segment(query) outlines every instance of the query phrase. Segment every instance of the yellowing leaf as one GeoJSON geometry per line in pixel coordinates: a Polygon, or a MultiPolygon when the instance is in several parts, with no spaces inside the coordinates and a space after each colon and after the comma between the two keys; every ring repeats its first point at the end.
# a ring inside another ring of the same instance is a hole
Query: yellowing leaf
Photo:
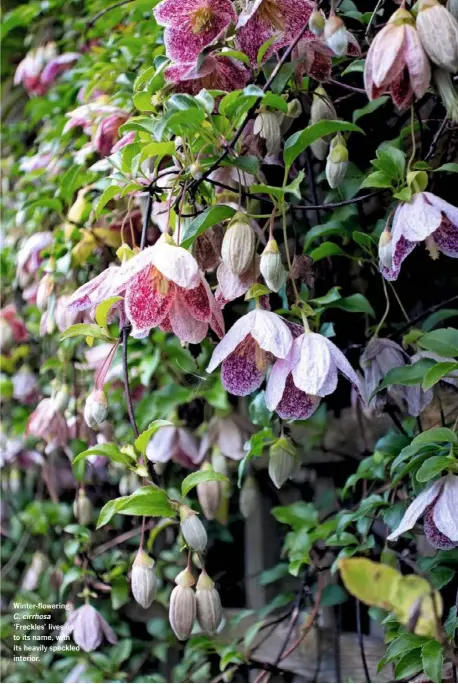
{"type": "Polygon", "coordinates": [[[390,566],[374,562],[364,558],[352,558],[350,559],[343,559],[339,562],[339,566],[344,584],[348,591],[365,604],[378,607],[386,610],[391,611],[393,607],[393,603],[391,599],[392,593],[396,591],[397,585],[402,577],[400,573],[390,566]]]}
{"type": "MultiPolygon", "coordinates": [[[[432,595],[432,587],[426,579],[415,575],[409,575],[402,577],[396,588],[393,598],[394,611],[398,620],[402,624],[407,624],[414,619],[415,613],[419,616],[413,629],[415,633],[422,636],[436,636],[436,617],[433,604],[432,595]]],[[[439,620],[443,610],[442,598],[438,591],[434,592],[436,607],[436,613],[439,620]]]]}

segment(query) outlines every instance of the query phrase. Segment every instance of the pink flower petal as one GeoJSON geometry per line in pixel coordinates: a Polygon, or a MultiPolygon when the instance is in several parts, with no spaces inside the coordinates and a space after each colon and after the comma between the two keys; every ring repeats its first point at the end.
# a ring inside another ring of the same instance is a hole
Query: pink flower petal
{"type": "Polygon", "coordinates": [[[458,258],[458,227],[450,222],[445,216],[440,226],[433,234],[434,241],[438,249],[444,254],[453,258],[458,258]]]}
{"type": "Polygon", "coordinates": [[[379,269],[385,279],[391,281],[396,280],[400,272],[401,266],[404,260],[413,250],[416,246],[417,242],[410,242],[401,235],[395,246],[392,258],[392,267],[388,268],[380,260],[379,265],[379,269]]]}
{"type": "Polygon", "coordinates": [[[433,503],[426,508],[424,515],[423,526],[425,535],[427,540],[434,548],[442,550],[449,550],[455,547],[457,544],[439,530],[435,524],[433,516],[434,516],[435,504],[433,503]]]}
{"type": "Polygon", "coordinates": [[[211,318],[212,313],[208,293],[208,292],[203,281],[203,279],[196,288],[188,289],[184,289],[180,288],[179,293],[180,298],[188,308],[193,317],[198,320],[208,322],[211,318]]]}
{"type": "Polygon", "coordinates": [[[265,375],[265,368],[258,368],[256,361],[256,343],[251,339],[252,345],[247,344],[243,345],[243,350],[236,350],[232,353],[223,361],[221,371],[221,380],[224,387],[232,394],[238,396],[245,396],[250,394],[261,386],[265,375]]]}
{"type": "Polygon", "coordinates": [[[390,84],[400,75],[404,68],[405,62],[402,53],[402,49],[404,41],[404,26],[396,26],[392,24],[388,24],[379,32],[369,48],[368,59],[370,54],[372,66],[372,75],[374,84],[379,88],[383,87],[385,88],[390,84]]]}
{"type": "Polygon", "coordinates": [[[175,287],[172,282],[162,281],[162,286],[167,287],[167,291],[163,293],[158,289],[156,289],[154,277],[154,267],[148,266],[136,276],[131,282],[126,292],[125,301],[125,306],[126,314],[133,328],[132,333],[133,337],[143,337],[150,329],[159,325],[170,311],[175,297],[175,287]]]}
{"type": "Polygon", "coordinates": [[[168,462],[172,457],[175,449],[175,445],[177,438],[177,428],[174,426],[163,426],[158,429],[149,442],[146,449],[146,456],[151,462],[164,463],[168,462]]]}
{"type": "Polygon", "coordinates": [[[271,370],[267,383],[265,394],[265,402],[268,409],[274,411],[280,402],[284,392],[287,379],[290,374],[294,364],[293,360],[294,356],[292,350],[289,355],[284,359],[280,359],[275,362],[271,370]]]}
{"type": "Polygon", "coordinates": [[[332,343],[328,338],[324,338],[331,353],[332,358],[338,369],[352,384],[361,396],[362,388],[361,390],[360,379],[344,355],[335,344],[332,343]]]}
{"type": "Polygon", "coordinates": [[[425,93],[429,86],[431,78],[431,71],[430,64],[415,27],[404,24],[405,36],[403,50],[404,57],[409,73],[412,89],[418,99],[422,97],[425,93]]]}
{"type": "Polygon", "coordinates": [[[394,242],[400,233],[407,240],[411,242],[418,242],[424,240],[436,230],[440,225],[442,221],[441,211],[430,203],[426,198],[424,193],[415,193],[410,201],[402,204],[394,219],[392,233],[394,242]]]}
{"type": "Polygon", "coordinates": [[[193,467],[193,465],[198,465],[202,460],[203,456],[200,455],[197,442],[192,433],[187,428],[178,428],[177,433],[178,438],[177,441],[177,447],[175,455],[176,460],[187,467],[193,467]]]}
{"type": "Polygon", "coordinates": [[[434,501],[442,489],[443,483],[443,479],[440,479],[424,490],[414,499],[407,509],[399,525],[387,538],[388,541],[394,541],[405,532],[413,528],[417,521],[423,514],[429,504],[430,505],[434,501]]]}
{"type": "Polygon", "coordinates": [[[422,192],[423,196],[426,198],[427,202],[432,205],[446,216],[453,225],[458,229],[458,208],[452,205],[441,198],[429,192],[422,192]]]}
{"type": "Polygon", "coordinates": [[[217,273],[218,286],[216,292],[216,300],[223,305],[245,294],[251,285],[255,283],[260,273],[259,268],[260,258],[258,257],[253,262],[252,266],[244,273],[240,276],[236,276],[227,265],[223,262],[218,266],[217,273]]]}
{"type": "Polygon", "coordinates": [[[174,333],[182,342],[187,342],[193,344],[198,344],[206,337],[208,330],[208,323],[204,321],[200,321],[193,317],[192,313],[180,296],[176,296],[171,309],[168,314],[171,326],[174,333]]]}
{"type": "Polygon", "coordinates": [[[292,346],[293,338],[290,330],[282,318],[276,314],[262,309],[256,309],[248,315],[253,314],[252,319],[252,327],[251,334],[263,350],[271,353],[277,358],[285,358],[288,354],[292,346]]]}
{"type": "Polygon", "coordinates": [[[253,323],[255,311],[252,311],[239,319],[226,334],[219,344],[216,346],[209,364],[207,368],[207,372],[210,373],[225,359],[229,356],[244,339],[250,334],[253,327],[253,323]]]}

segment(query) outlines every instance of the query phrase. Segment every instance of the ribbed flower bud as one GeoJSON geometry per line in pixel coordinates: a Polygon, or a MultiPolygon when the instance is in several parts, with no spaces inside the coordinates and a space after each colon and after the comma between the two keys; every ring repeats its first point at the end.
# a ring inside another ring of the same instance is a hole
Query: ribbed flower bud
{"type": "Polygon", "coordinates": [[[248,219],[245,215],[238,213],[234,217],[229,224],[222,243],[221,256],[223,261],[231,270],[236,275],[240,275],[246,271],[251,264],[254,255],[255,247],[255,236],[251,225],[248,219]]]}
{"type": "Polygon", "coordinates": [[[245,519],[248,519],[254,511],[260,502],[259,493],[259,488],[256,479],[252,476],[248,476],[245,480],[240,491],[239,504],[240,511],[245,519]]]}
{"type": "Polygon", "coordinates": [[[290,438],[282,437],[275,442],[270,449],[269,454],[269,460],[268,471],[271,479],[277,488],[280,488],[287,480],[293,476],[297,469],[298,459],[296,450],[290,438]]]}
{"type": "Polygon", "coordinates": [[[73,512],[80,525],[88,525],[92,521],[93,513],[93,507],[91,502],[88,498],[83,487],[79,491],[78,495],[74,502],[73,507],[73,512]]]}
{"type": "Polygon", "coordinates": [[[184,640],[188,638],[192,631],[196,615],[196,599],[195,594],[192,588],[195,582],[193,575],[188,570],[184,570],[179,574],[175,580],[177,585],[173,590],[170,598],[169,615],[170,624],[175,634],[179,640],[184,640]]]}
{"type": "Polygon", "coordinates": [[[326,169],[326,176],[329,186],[333,189],[338,187],[344,179],[348,168],[348,151],[343,136],[337,135],[332,140],[329,154],[327,158],[326,169]]]}
{"type": "Polygon", "coordinates": [[[197,619],[202,630],[211,635],[215,634],[222,620],[222,610],[220,597],[218,592],[215,588],[214,583],[203,568],[197,583],[196,599],[197,619]]]}
{"type": "Polygon", "coordinates": [[[267,285],[272,291],[277,292],[283,286],[286,281],[287,276],[287,272],[283,266],[280,254],[276,240],[270,238],[261,256],[260,263],[260,271],[267,285]]]}
{"type": "Polygon", "coordinates": [[[441,69],[435,69],[433,73],[433,78],[447,113],[447,117],[456,123],[458,123],[458,92],[453,83],[451,75],[448,71],[441,69]]]}
{"type": "Polygon", "coordinates": [[[321,36],[324,30],[326,20],[325,15],[323,11],[316,8],[312,11],[310,16],[308,26],[311,32],[317,37],[321,36]]]}
{"type": "Polygon", "coordinates": [[[94,428],[105,421],[108,413],[108,406],[105,394],[102,390],[95,390],[87,397],[84,410],[84,418],[86,423],[89,427],[94,428]]]}
{"type": "MultiPolygon", "coordinates": [[[[214,480],[199,483],[196,488],[199,502],[207,520],[213,520],[217,512],[221,496],[221,485],[219,481],[214,480]]],[[[201,467],[200,471],[214,471],[212,466],[209,462],[204,462],[201,467]]]]}
{"type": "Polygon", "coordinates": [[[54,289],[55,283],[54,276],[48,273],[46,273],[41,279],[37,289],[36,298],[36,304],[39,310],[43,312],[47,310],[50,296],[54,289]]]}
{"type": "Polygon", "coordinates": [[[281,132],[279,119],[276,113],[268,111],[262,111],[257,116],[254,122],[253,133],[265,139],[267,151],[268,154],[276,154],[280,148],[281,140],[281,132]]]}
{"type": "Polygon", "coordinates": [[[332,14],[325,23],[324,30],[324,39],[328,47],[333,51],[336,56],[342,56],[346,53],[348,45],[348,34],[343,19],[332,14]]]}
{"type": "Polygon", "coordinates": [[[154,569],[154,560],[149,557],[142,549],[137,554],[132,568],[131,581],[132,593],[137,603],[146,609],[151,605],[155,597],[157,589],[157,578],[154,569]]]}
{"type": "MultiPolygon", "coordinates": [[[[337,113],[328,95],[323,87],[319,86],[314,91],[310,113],[310,125],[314,124],[324,120],[333,120],[337,119],[337,113]]],[[[328,139],[323,138],[315,141],[311,146],[312,151],[315,157],[320,160],[325,160],[328,148],[328,139]]]]}
{"type": "Polygon", "coordinates": [[[204,526],[196,513],[188,507],[184,505],[180,507],[180,523],[181,531],[187,545],[196,551],[203,552],[207,545],[207,534],[204,526]]]}
{"type": "Polygon", "coordinates": [[[441,68],[453,73],[458,69],[458,22],[452,14],[442,5],[436,0],[420,0],[419,5],[419,11],[417,16],[416,27],[422,44],[425,50],[432,62],[441,68]]]}

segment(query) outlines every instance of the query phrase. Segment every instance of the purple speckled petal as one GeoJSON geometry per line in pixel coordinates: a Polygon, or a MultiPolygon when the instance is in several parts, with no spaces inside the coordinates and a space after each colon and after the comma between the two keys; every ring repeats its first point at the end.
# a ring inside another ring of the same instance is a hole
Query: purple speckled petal
{"type": "Polygon", "coordinates": [[[454,258],[458,258],[458,225],[454,225],[447,217],[443,217],[440,227],[434,232],[433,237],[435,243],[438,249],[447,256],[454,258]]]}
{"type": "Polygon", "coordinates": [[[281,400],[275,409],[280,418],[287,420],[304,420],[311,416],[317,408],[320,402],[320,397],[311,396],[303,392],[295,386],[291,373],[287,378],[284,391],[281,400]]]}
{"type": "Polygon", "coordinates": [[[417,244],[416,242],[410,242],[401,236],[395,246],[394,249],[392,261],[392,268],[387,268],[380,260],[379,265],[379,270],[385,279],[391,281],[395,281],[399,275],[402,264],[404,260],[413,250],[417,244]]]}
{"type": "Polygon", "coordinates": [[[221,375],[222,385],[232,394],[239,396],[246,396],[261,386],[265,375],[265,366],[258,367],[256,355],[256,344],[254,340],[250,338],[224,360],[222,364],[221,375]]]}
{"type": "Polygon", "coordinates": [[[405,532],[413,528],[417,521],[424,513],[427,507],[433,503],[441,491],[443,484],[443,478],[435,482],[420,493],[412,502],[407,509],[399,525],[387,538],[388,541],[394,541],[405,532]]]}
{"type": "Polygon", "coordinates": [[[246,337],[250,334],[254,324],[255,311],[252,311],[247,314],[236,321],[236,322],[216,347],[209,364],[207,368],[207,372],[211,372],[231,354],[246,337]]]}
{"type": "Polygon", "coordinates": [[[358,376],[344,355],[335,344],[332,343],[328,338],[324,338],[327,344],[331,354],[331,356],[338,369],[352,384],[361,396],[362,391],[359,377],[358,376]]]}
{"type": "Polygon", "coordinates": [[[191,309],[186,304],[183,297],[177,296],[174,301],[173,305],[168,314],[170,323],[174,334],[183,342],[187,342],[193,344],[198,344],[206,337],[208,330],[208,322],[199,320],[194,317],[191,309]]]}
{"type": "Polygon", "coordinates": [[[446,535],[441,532],[437,527],[434,521],[434,513],[435,505],[433,504],[426,509],[424,516],[424,532],[427,540],[434,548],[442,550],[449,550],[458,545],[458,542],[454,542],[446,535]]]}

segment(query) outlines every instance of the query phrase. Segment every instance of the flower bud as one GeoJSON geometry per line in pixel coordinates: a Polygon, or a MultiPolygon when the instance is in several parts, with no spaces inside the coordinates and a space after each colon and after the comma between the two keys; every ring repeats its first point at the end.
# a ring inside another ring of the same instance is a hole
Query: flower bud
{"type": "Polygon", "coordinates": [[[49,298],[53,291],[55,283],[54,278],[50,273],[46,273],[41,279],[37,289],[36,298],[36,304],[39,310],[43,312],[48,308],[49,298]]]}
{"type": "Polygon", "coordinates": [[[74,502],[73,507],[73,512],[78,521],[82,525],[87,525],[91,522],[93,515],[93,507],[91,502],[88,498],[83,487],[79,491],[78,495],[74,502]]]}
{"type": "Polygon", "coordinates": [[[119,484],[119,493],[123,496],[127,496],[133,493],[140,486],[141,482],[138,476],[134,472],[129,472],[121,477],[119,484]]]}
{"type": "Polygon", "coordinates": [[[267,285],[272,291],[277,292],[283,286],[286,281],[287,276],[287,272],[283,266],[277,243],[274,239],[270,239],[265,248],[261,256],[260,263],[260,271],[267,285]]]}
{"type": "Polygon", "coordinates": [[[341,18],[334,15],[331,15],[325,23],[324,30],[324,39],[328,47],[333,51],[336,56],[342,56],[346,53],[348,46],[348,34],[344,23],[341,18]]]}
{"type": "Polygon", "coordinates": [[[270,449],[269,454],[269,460],[268,471],[271,479],[277,488],[281,488],[284,483],[295,474],[297,468],[298,460],[297,453],[291,440],[283,436],[275,442],[270,449]]]}
{"type": "Polygon", "coordinates": [[[260,503],[259,490],[256,479],[252,476],[248,476],[245,480],[240,491],[239,504],[240,511],[245,519],[248,519],[260,503]]]}
{"type": "Polygon", "coordinates": [[[149,557],[142,549],[137,554],[132,568],[131,581],[132,593],[137,603],[146,609],[151,605],[155,597],[157,589],[157,578],[154,569],[154,560],[149,557]]]}
{"type": "Polygon", "coordinates": [[[447,117],[456,123],[458,123],[458,92],[453,83],[452,78],[449,72],[442,69],[436,69],[433,73],[433,77],[440,96],[447,113],[447,117]]]}
{"type": "Polygon", "coordinates": [[[202,630],[211,635],[215,634],[222,620],[222,610],[220,597],[218,592],[215,588],[214,583],[203,568],[197,583],[196,599],[197,619],[202,630]]]}
{"type": "Polygon", "coordinates": [[[21,486],[21,481],[20,470],[17,468],[11,468],[9,476],[9,488],[11,493],[15,494],[20,490],[21,486]]]}
{"type": "Polygon", "coordinates": [[[231,270],[233,274],[240,275],[248,269],[252,262],[255,250],[255,236],[253,230],[247,217],[240,213],[237,213],[229,224],[223,239],[221,254],[222,260],[231,270]]]}
{"type": "Polygon", "coordinates": [[[333,189],[338,187],[344,179],[348,168],[348,152],[343,136],[338,135],[332,140],[329,154],[327,158],[326,171],[326,176],[329,186],[333,189]]]}
{"type": "Polygon", "coordinates": [[[299,117],[302,113],[302,106],[299,100],[295,98],[288,103],[287,108],[287,112],[286,116],[294,119],[299,117]]]}
{"type": "Polygon", "coordinates": [[[196,615],[196,598],[192,587],[195,581],[193,576],[188,570],[184,570],[179,574],[175,580],[177,585],[173,590],[170,598],[169,613],[169,618],[170,624],[175,634],[179,640],[184,640],[188,638],[192,631],[196,615]]]}
{"type": "Polygon", "coordinates": [[[108,406],[105,394],[102,390],[95,390],[87,397],[84,410],[84,418],[87,425],[92,428],[96,428],[100,424],[104,422],[108,413],[108,406]]]}
{"type": "Polygon", "coordinates": [[[458,22],[448,10],[436,0],[420,0],[416,24],[417,31],[423,46],[425,50],[432,62],[441,68],[453,73],[458,69],[458,22]]]}
{"type": "Polygon", "coordinates": [[[202,177],[202,169],[201,165],[197,162],[195,162],[189,166],[189,171],[192,177],[196,180],[200,180],[202,177]]]}
{"type": "Polygon", "coordinates": [[[308,26],[311,32],[317,37],[321,36],[324,30],[326,20],[325,15],[323,11],[315,8],[310,16],[308,26]]]}
{"type": "Polygon", "coordinates": [[[213,470],[223,475],[227,476],[229,471],[226,457],[222,454],[220,449],[217,447],[212,448],[211,462],[213,470]]]}
{"type": "Polygon", "coordinates": [[[392,238],[390,231],[385,228],[383,232],[381,233],[379,241],[378,250],[379,258],[381,262],[386,268],[391,269],[393,265],[392,238]]]}
{"type": "Polygon", "coordinates": [[[74,224],[79,224],[82,220],[83,215],[85,211],[87,203],[85,198],[88,188],[83,188],[78,192],[76,200],[70,208],[67,217],[70,222],[74,224]]]}
{"type": "MultiPolygon", "coordinates": [[[[319,86],[314,91],[310,113],[310,125],[314,124],[324,120],[333,120],[337,119],[337,114],[333,105],[328,95],[323,87],[319,86]]],[[[312,151],[315,157],[320,160],[324,160],[326,156],[328,148],[328,138],[323,138],[315,141],[311,146],[312,151]]]]}
{"type": "Polygon", "coordinates": [[[207,534],[204,526],[196,513],[188,507],[184,505],[180,507],[180,525],[182,534],[187,545],[196,551],[203,552],[207,545],[207,534]]]}
{"type": "MultiPolygon", "coordinates": [[[[213,520],[217,512],[221,496],[221,487],[219,481],[213,480],[215,481],[207,481],[199,483],[196,488],[199,502],[207,520],[213,520]]],[[[206,461],[201,467],[201,471],[213,471],[212,465],[206,461]]]]}
{"type": "Polygon", "coordinates": [[[2,354],[6,353],[10,350],[14,343],[14,332],[12,326],[4,319],[0,317],[0,351],[2,354]]]}
{"type": "Polygon", "coordinates": [[[54,407],[56,411],[63,412],[68,407],[70,396],[68,385],[64,384],[58,389],[53,398],[54,407]]]}
{"type": "Polygon", "coordinates": [[[281,132],[279,119],[276,113],[268,111],[263,111],[259,113],[254,122],[253,133],[265,139],[267,152],[270,155],[278,153],[281,143],[281,132]]]}

